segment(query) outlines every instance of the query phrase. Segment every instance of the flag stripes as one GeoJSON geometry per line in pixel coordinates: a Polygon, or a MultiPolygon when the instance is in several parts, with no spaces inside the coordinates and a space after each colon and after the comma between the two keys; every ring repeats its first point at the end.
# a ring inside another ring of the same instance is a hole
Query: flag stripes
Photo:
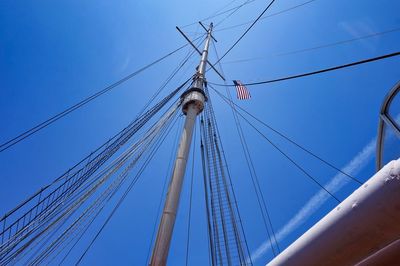
{"type": "Polygon", "coordinates": [[[237,94],[237,98],[241,100],[250,99],[251,97],[250,93],[246,87],[238,80],[233,80],[234,86],[235,84],[237,94]]]}

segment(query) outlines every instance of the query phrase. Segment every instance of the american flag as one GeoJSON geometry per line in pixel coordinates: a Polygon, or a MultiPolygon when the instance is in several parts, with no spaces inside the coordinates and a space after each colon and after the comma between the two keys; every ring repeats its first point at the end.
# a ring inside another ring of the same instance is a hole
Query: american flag
{"type": "Polygon", "coordinates": [[[246,87],[240,82],[242,81],[237,80],[233,80],[233,82],[236,88],[237,94],[237,98],[241,100],[250,99],[251,97],[250,93],[246,87]]]}

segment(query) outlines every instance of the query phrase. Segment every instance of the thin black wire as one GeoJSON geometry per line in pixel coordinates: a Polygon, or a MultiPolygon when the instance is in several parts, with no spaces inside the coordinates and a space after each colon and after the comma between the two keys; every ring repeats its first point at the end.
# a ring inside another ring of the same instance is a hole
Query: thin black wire
{"type": "Polygon", "coordinates": [[[290,138],[286,135],[277,130],[247,111],[243,108],[236,104],[231,100],[226,97],[219,92],[209,84],[207,85],[214,90],[226,103],[231,104],[238,108],[257,121],[263,125],[283,138],[299,148],[309,154],[323,163],[337,171],[353,180],[355,182],[361,185],[364,183],[362,182],[355,177],[345,172],[331,163],[319,156],[314,153],[308,149],[299,144],[295,141],[290,138]]]}
{"type": "Polygon", "coordinates": [[[241,113],[237,112],[238,115],[241,116],[244,121],[245,121],[255,130],[266,140],[278,151],[285,157],[304,174],[317,184],[320,187],[325,191],[339,203],[342,202],[335,195],[330,192],[317,180],[293,159],[281,149],[252,124],[246,117],[244,117],[241,113]]]}
{"type": "MultiPolygon", "coordinates": [[[[230,5],[231,4],[237,0],[233,0],[225,6],[219,10],[217,10],[214,14],[200,20],[200,21],[205,22],[205,21],[219,16],[227,13],[239,7],[241,7],[246,4],[248,4],[252,2],[257,1],[255,0],[246,1],[244,5],[243,3],[237,6],[231,8],[227,10],[220,12],[222,10],[226,7],[230,5]]],[[[183,28],[197,24],[199,22],[192,22],[194,23],[187,24],[183,26],[180,27],[183,28]]]]}
{"type": "MultiPolygon", "coordinates": [[[[261,20],[275,16],[286,12],[290,11],[308,4],[318,0],[310,0],[305,2],[280,11],[271,14],[269,15],[263,16],[259,19],[261,20]]],[[[234,25],[219,29],[215,30],[215,32],[218,32],[227,30],[250,24],[251,23],[254,21],[248,21],[246,22],[234,25]]]]}
{"type": "Polygon", "coordinates": [[[192,204],[193,185],[194,175],[195,156],[196,140],[196,125],[195,123],[194,132],[194,140],[192,156],[192,162],[191,175],[190,188],[189,205],[188,222],[187,233],[186,250],[186,254],[185,265],[187,266],[189,261],[189,255],[190,235],[191,222],[192,204]]]}
{"type": "MultiPolygon", "coordinates": [[[[95,99],[137,75],[147,69],[179,51],[189,44],[185,44],[147,65],[139,69],[123,78],[101,90],[81,101],[68,108],[33,127],[28,130],[9,140],[5,142],[0,145],[0,152],[4,151],[30,136],[40,130],[46,127],[55,122],[63,117],[85,105],[95,99]]],[[[201,38],[201,36],[195,39],[201,38]]]]}
{"type": "MultiPolygon", "coordinates": [[[[275,56],[277,57],[307,52],[325,48],[332,47],[352,42],[366,39],[380,36],[391,33],[400,31],[400,28],[395,28],[388,30],[374,33],[358,37],[334,42],[320,45],[302,49],[285,52],[279,53],[280,54],[275,54],[268,56],[270,57],[275,56]]],[[[225,65],[228,64],[247,62],[258,60],[260,60],[268,58],[268,57],[256,57],[252,58],[242,59],[224,62],[225,65]]]]}
{"type": "Polygon", "coordinates": [[[276,0],[272,0],[267,6],[261,13],[253,22],[242,34],[233,44],[220,58],[217,62],[214,63],[214,66],[219,62],[235,47],[242,39],[250,30],[259,20],[270,7],[275,1],[276,0]]]}
{"type": "Polygon", "coordinates": [[[243,4],[238,6],[231,11],[233,12],[231,12],[217,23],[216,22],[215,27],[217,27],[221,24],[227,19],[237,12],[239,9],[248,4],[254,1],[255,0],[249,0],[243,3],[243,4]]]}
{"type": "Polygon", "coordinates": [[[294,54],[320,49],[347,43],[359,40],[367,39],[368,38],[375,37],[383,35],[390,33],[396,32],[400,30],[400,28],[394,28],[389,30],[378,32],[373,33],[358,37],[339,41],[328,44],[319,45],[314,47],[306,48],[287,52],[278,54],[277,56],[289,55],[294,54]]]}
{"type": "MultiPolygon", "coordinates": [[[[376,57],[366,59],[346,64],[328,68],[323,69],[311,72],[284,77],[275,79],[262,81],[258,82],[246,83],[242,85],[246,86],[250,86],[259,85],[277,82],[293,79],[309,76],[337,70],[354,66],[368,63],[385,59],[393,57],[398,56],[400,55],[400,52],[393,52],[395,53],[391,53],[376,57]]],[[[211,84],[216,86],[225,87],[233,87],[236,85],[229,85],[214,83],[208,81],[208,84],[211,84]]]]}

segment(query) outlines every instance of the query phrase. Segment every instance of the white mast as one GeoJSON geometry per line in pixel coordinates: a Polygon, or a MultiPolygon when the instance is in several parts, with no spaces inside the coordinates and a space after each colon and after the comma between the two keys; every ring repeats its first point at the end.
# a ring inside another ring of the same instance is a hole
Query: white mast
{"type": "Polygon", "coordinates": [[[192,138],[195,121],[198,114],[202,112],[206,98],[203,89],[205,78],[205,72],[208,59],[208,52],[210,41],[212,37],[211,35],[213,24],[211,23],[207,32],[207,36],[199,65],[197,69],[196,75],[191,89],[182,94],[182,111],[186,116],[185,122],[178,149],[171,181],[168,189],[167,196],[158,230],[156,241],[153,250],[150,265],[153,266],[166,265],[171,240],[179,203],[180,195],[192,138]]]}

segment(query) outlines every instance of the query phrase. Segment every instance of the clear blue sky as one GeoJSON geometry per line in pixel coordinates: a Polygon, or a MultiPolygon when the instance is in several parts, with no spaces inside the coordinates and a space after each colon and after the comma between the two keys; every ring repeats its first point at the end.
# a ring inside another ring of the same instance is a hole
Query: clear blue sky
{"type": "MultiPolygon", "coordinates": [[[[5,141],[185,43],[174,28],[200,20],[226,5],[231,1],[140,1],[118,0],[23,1],[1,0],[0,8],[0,143],[5,141]]],[[[288,55],[280,54],[390,30],[400,27],[400,2],[395,0],[317,0],[296,9],[260,21],[223,61],[227,79],[239,79],[247,83],[309,71],[399,51],[400,31],[322,49],[288,55]],[[259,59],[238,63],[232,61],[250,58],[259,59]]],[[[361,66],[295,80],[250,88],[253,99],[237,103],[338,167],[346,167],[376,136],[379,108],[384,96],[400,78],[400,59],[394,58],[361,66]]],[[[54,179],[121,129],[132,120],[150,96],[162,83],[188,50],[184,50],[63,119],[23,142],[0,154],[0,212],[4,213],[42,186],[54,179]]],[[[159,200],[171,150],[167,145],[161,149],[158,160],[152,163],[84,260],[83,265],[145,265],[159,200]]],[[[275,230],[279,232],[320,189],[309,180],[247,126],[243,124],[275,230]]],[[[213,94],[213,99],[250,250],[255,252],[267,238],[229,108],[213,94]]],[[[194,208],[191,238],[190,265],[205,265],[208,261],[200,166],[194,184],[194,208]]],[[[170,265],[184,265],[188,203],[188,183],[186,179],[169,259],[170,265]]],[[[265,129],[266,133],[325,185],[337,174],[278,138],[265,129]]],[[[284,234],[279,241],[281,248],[286,247],[335,206],[335,201],[329,198],[284,234]]],[[[255,0],[222,23],[221,28],[254,19],[269,1],[255,0]]],[[[247,27],[215,32],[219,54],[223,53],[247,27]]],[[[366,181],[374,172],[374,154],[368,150],[361,167],[349,169],[361,180],[366,181]]],[[[307,1],[303,0],[278,0],[267,13],[274,13],[307,1]]],[[[173,89],[193,72],[197,58],[186,72],[173,81],[164,93],[173,89]]],[[[335,193],[342,200],[358,186],[350,181],[335,193]]],[[[254,265],[263,265],[272,258],[271,250],[263,250],[254,265]]],[[[183,29],[190,34],[200,29],[195,25],[183,29]]],[[[207,80],[220,82],[215,74],[210,73],[207,80]]],[[[75,261],[79,252],[74,252],[69,263],[75,261]]],[[[210,61],[216,61],[213,52],[210,61]]],[[[242,3],[238,0],[230,6],[242,3]]]]}

